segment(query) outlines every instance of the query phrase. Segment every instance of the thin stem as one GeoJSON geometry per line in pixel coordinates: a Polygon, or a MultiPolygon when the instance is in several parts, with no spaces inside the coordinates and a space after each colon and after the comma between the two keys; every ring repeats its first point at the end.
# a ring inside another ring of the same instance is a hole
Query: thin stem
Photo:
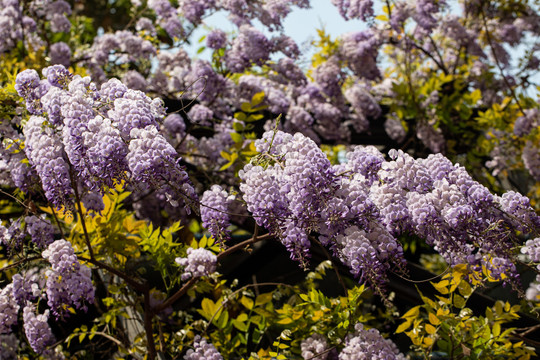
{"type": "Polygon", "coordinates": [[[16,267],[23,263],[32,261],[37,260],[45,260],[41,257],[35,256],[37,257],[33,257],[22,259],[11,264],[1,268],[0,271],[0,273],[5,271],[16,267]]]}
{"type": "Polygon", "coordinates": [[[485,10],[481,9],[481,14],[484,27],[485,28],[486,38],[490,47],[492,55],[495,61],[497,67],[505,84],[509,90],[513,99],[523,115],[525,115],[524,109],[522,107],[518,99],[514,89],[509,82],[507,78],[504,73],[503,69],[495,52],[490,32],[487,25],[487,22],[484,11],[485,10]]]}
{"type": "Polygon", "coordinates": [[[54,207],[51,205],[50,207],[54,218],[56,222],[60,232],[62,238],[65,239],[61,224],[59,220],[55,211],[54,207]]]}
{"type": "Polygon", "coordinates": [[[225,250],[221,252],[217,255],[218,260],[223,257],[229,254],[238,250],[246,248],[248,246],[257,242],[269,239],[273,237],[271,234],[267,234],[263,235],[259,236],[261,237],[255,236],[251,238],[233,246],[232,246],[225,250]]]}
{"type": "Polygon", "coordinates": [[[158,313],[173,304],[179,299],[196,283],[198,279],[196,278],[191,278],[188,282],[183,285],[180,289],[165,301],[164,302],[153,307],[152,310],[154,313],[158,313]]]}
{"type": "Polygon", "coordinates": [[[77,211],[81,219],[81,224],[83,229],[84,237],[90,256],[91,259],[95,260],[95,258],[90,239],[86,226],[83,212],[82,211],[81,200],[79,194],[77,185],[72,172],[70,170],[71,174],[71,179],[72,187],[74,191],[77,211]]]}
{"type": "MultiPolygon", "coordinates": [[[[179,290],[166,300],[160,304],[157,305],[152,309],[154,313],[158,313],[173,304],[179,299],[197,282],[198,278],[191,278],[188,282],[183,285],[179,290]]],[[[218,260],[225,256],[238,250],[246,248],[248,246],[257,242],[272,238],[272,235],[268,234],[263,235],[258,237],[256,233],[253,237],[240,243],[233,246],[221,252],[217,256],[218,260]]]]}
{"type": "Polygon", "coordinates": [[[150,304],[150,291],[148,287],[149,286],[145,286],[144,293],[144,326],[146,334],[147,342],[148,358],[152,360],[156,358],[157,354],[155,346],[153,331],[153,325],[152,327],[154,312],[153,314],[152,308],[150,304]]]}
{"type": "Polygon", "coordinates": [[[135,290],[141,292],[145,290],[145,285],[138,282],[126,274],[119,270],[110,266],[107,264],[97,260],[94,258],[87,258],[82,256],[78,256],[78,259],[88,262],[106,270],[122,279],[135,290]]]}

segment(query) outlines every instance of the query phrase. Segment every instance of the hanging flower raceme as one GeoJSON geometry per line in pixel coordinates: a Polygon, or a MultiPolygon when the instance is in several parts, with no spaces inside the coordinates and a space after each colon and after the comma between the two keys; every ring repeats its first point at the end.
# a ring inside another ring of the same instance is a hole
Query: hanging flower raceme
{"type": "Polygon", "coordinates": [[[25,70],[18,75],[16,88],[31,106],[32,112],[46,110],[46,116],[32,116],[25,125],[23,131],[26,138],[25,152],[32,166],[39,175],[47,199],[57,207],[65,206],[69,208],[73,206],[74,186],[78,187],[80,198],[88,209],[99,211],[104,208],[99,195],[121,180],[127,180],[137,188],[145,190],[156,190],[164,195],[171,204],[177,207],[180,202],[194,204],[198,198],[184,169],[179,164],[180,159],[175,150],[158,131],[158,127],[166,112],[160,99],[151,99],[140,91],[129,89],[117,79],[112,79],[103,84],[99,90],[89,77],[74,76],[61,65],[55,65],[43,70],[46,79],[40,80],[35,70],[25,70]],[[42,95],[42,89],[47,89],[42,95]]]}

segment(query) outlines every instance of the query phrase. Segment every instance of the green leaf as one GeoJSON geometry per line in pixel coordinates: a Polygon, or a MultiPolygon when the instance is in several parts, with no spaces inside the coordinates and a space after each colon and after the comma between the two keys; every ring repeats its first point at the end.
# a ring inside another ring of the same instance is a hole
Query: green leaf
{"type": "Polygon", "coordinates": [[[231,132],[230,135],[232,139],[235,143],[243,143],[244,139],[242,135],[235,132],[231,132]]]}
{"type": "Polygon", "coordinates": [[[399,325],[395,332],[396,334],[401,333],[408,329],[412,323],[412,321],[408,319],[408,320],[399,325]]]}
{"type": "Polygon", "coordinates": [[[461,296],[457,294],[454,294],[453,301],[454,306],[461,309],[461,308],[465,307],[466,303],[466,300],[461,296]]]}
{"type": "Polygon", "coordinates": [[[253,309],[254,303],[252,299],[248,297],[244,296],[243,296],[240,301],[243,306],[250,310],[253,309]]]}
{"type": "Polygon", "coordinates": [[[243,124],[240,122],[233,122],[232,126],[233,128],[236,132],[240,132],[244,130],[244,124],[243,124]]]}
{"type": "Polygon", "coordinates": [[[255,107],[261,103],[264,99],[265,97],[264,90],[253,95],[251,102],[251,106],[254,107],[255,107]]]}
{"type": "Polygon", "coordinates": [[[267,303],[271,301],[272,301],[272,293],[265,293],[257,296],[255,302],[255,306],[259,306],[267,303]]]}
{"type": "Polygon", "coordinates": [[[234,114],[234,118],[240,121],[245,121],[247,117],[247,115],[243,112],[237,112],[234,114]]]}
{"type": "Polygon", "coordinates": [[[252,107],[250,103],[242,103],[241,106],[241,110],[244,112],[248,112],[252,111],[252,107]]]}

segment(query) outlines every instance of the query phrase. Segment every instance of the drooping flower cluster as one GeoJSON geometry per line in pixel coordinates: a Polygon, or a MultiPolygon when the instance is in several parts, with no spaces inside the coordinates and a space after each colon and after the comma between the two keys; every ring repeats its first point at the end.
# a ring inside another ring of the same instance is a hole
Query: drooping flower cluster
{"type": "Polygon", "coordinates": [[[194,249],[190,247],[187,250],[187,258],[176,258],[175,262],[184,267],[182,276],[181,277],[183,281],[191,278],[197,278],[208,275],[216,271],[217,256],[210,251],[203,248],[194,249]]]}
{"type": "Polygon", "coordinates": [[[325,337],[319,334],[314,334],[306,339],[302,340],[300,347],[302,352],[303,359],[326,360],[328,357],[328,352],[325,351],[328,349],[328,344],[325,337]]]}
{"type": "Polygon", "coordinates": [[[42,269],[34,268],[29,269],[29,270],[13,275],[12,279],[13,289],[13,295],[19,305],[24,306],[29,301],[33,301],[39,297],[43,297],[42,291],[45,287],[45,283],[46,283],[44,271],[42,269]]]}
{"type": "Polygon", "coordinates": [[[0,334],[11,333],[11,327],[17,322],[17,318],[19,306],[13,294],[13,284],[9,284],[1,290],[0,295],[0,334]]]}
{"type": "Polygon", "coordinates": [[[229,239],[230,233],[227,228],[230,224],[229,207],[230,202],[233,200],[226,191],[222,189],[220,185],[213,185],[210,190],[205,191],[201,199],[200,209],[202,224],[220,244],[229,239]]]}
{"type": "Polygon", "coordinates": [[[46,286],[47,302],[53,313],[57,318],[68,315],[67,307],[73,306],[78,309],[87,310],[86,303],[94,303],[94,291],[91,279],[91,271],[87,266],[80,264],[71,245],[68,241],[62,239],[54,241],[41,255],[51,263],[51,269],[46,271],[47,282],[46,286]]]}
{"type": "Polygon", "coordinates": [[[42,249],[46,247],[54,241],[54,228],[49,221],[41,217],[33,216],[29,216],[24,219],[27,225],[26,230],[31,237],[32,242],[37,246],[42,249]]]}
{"type": "Polygon", "coordinates": [[[45,195],[50,202],[57,207],[72,204],[69,198],[73,193],[69,173],[69,166],[64,157],[62,143],[60,137],[49,127],[45,126],[46,119],[38,116],[31,116],[23,128],[23,132],[26,138],[24,149],[31,165],[40,177],[45,195]]]}
{"type": "Polygon", "coordinates": [[[45,310],[44,314],[36,314],[37,310],[35,306],[30,303],[23,308],[23,317],[25,334],[31,347],[36,353],[41,354],[47,351],[47,346],[51,345],[56,340],[48,324],[49,310],[45,310]]]}
{"type": "Polygon", "coordinates": [[[223,357],[221,355],[213,345],[212,343],[208,343],[205,338],[203,338],[197,335],[194,340],[194,344],[193,345],[194,349],[189,349],[184,357],[184,360],[223,360],[223,357]]]}
{"type": "Polygon", "coordinates": [[[364,329],[362,324],[355,324],[355,333],[348,336],[345,342],[345,346],[339,354],[339,360],[358,360],[381,359],[405,360],[407,358],[402,354],[400,353],[396,345],[391,340],[383,338],[377,329],[372,328],[368,330],[364,329]]]}
{"type": "Polygon", "coordinates": [[[152,100],[140,91],[129,89],[117,79],[110,80],[103,84],[100,91],[89,77],[72,76],[61,64],[44,69],[47,80],[40,80],[35,71],[24,71],[17,77],[17,91],[36,109],[44,109],[49,117],[32,116],[23,129],[26,140],[25,153],[40,177],[47,197],[55,206],[72,206],[73,186],[82,187],[81,197],[88,209],[99,211],[104,208],[99,195],[108,187],[112,187],[117,180],[123,179],[131,181],[140,190],[158,190],[176,207],[181,199],[190,203],[196,201],[197,197],[185,171],[178,163],[179,159],[175,150],[158,131],[159,121],[166,115],[161,99],[152,100]],[[44,94],[38,91],[41,87],[47,88],[44,94]],[[76,178],[71,177],[70,168],[74,170],[76,178]],[[128,170],[130,177],[126,179],[128,170]]]}
{"type": "Polygon", "coordinates": [[[17,360],[18,355],[17,354],[17,350],[19,346],[19,341],[15,334],[0,334],[0,359],[9,360],[17,360]]]}
{"type": "Polygon", "coordinates": [[[403,266],[402,248],[395,237],[411,232],[426,240],[451,265],[466,263],[477,268],[486,267],[493,278],[517,278],[513,249],[516,239],[515,234],[506,229],[513,228],[528,233],[537,231],[540,219],[531,208],[527,198],[514,192],[507,192],[501,197],[491,194],[488,189],[472,179],[463,167],[453,164],[441,154],[431,155],[425,159],[416,159],[401,151],[390,151],[391,161],[385,161],[383,156],[375,147],[358,147],[346,155],[348,162],[332,167],[324,154],[312,141],[300,134],[292,136],[278,131],[265,133],[255,144],[261,154],[238,174],[242,180],[240,187],[248,208],[258,223],[280,239],[291,253],[292,257],[298,259],[308,255],[309,247],[308,234],[313,231],[318,232],[322,243],[330,247],[354,275],[367,281],[376,288],[384,283],[385,275],[393,266],[403,266]]]}

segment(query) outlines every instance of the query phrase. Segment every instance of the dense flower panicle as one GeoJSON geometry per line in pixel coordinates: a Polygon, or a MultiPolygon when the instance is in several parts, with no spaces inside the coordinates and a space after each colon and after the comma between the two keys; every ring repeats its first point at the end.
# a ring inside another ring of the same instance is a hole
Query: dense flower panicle
{"type": "Polygon", "coordinates": [[[226,79],[215,71],[212,66],[208,61],[198,60],[191,65],[191,70],[185,77],[186,85],[194,95],[196,97],[203,102],[213,102],[224,89],[226,85],[226,79]]]}
{"type": "Polygon", "coordinates": [[[142,17],[137,20],[135,27],[137,31],[141,32],[145,32],[145,33],[150,35],[151,36],[156,36],[156,29],[151,19],[144,17],[142,17]]]}
{"type": "Polygon", "coordinates": [[[508,191],[501,196],[503,197],[497,197],[498,202],[502,210],[512,216],[512,220],[511,222],[518,230],[527,232],[528,229],[537,229],[540,225],[540,217],[535,212],[531,206],[528,198],[514,191],[508,191]]]}
{"type": "Polygon", "coordinates": [[[201,208],[200,212],[203,225],[217,241],[221,243],[229,239],[230,235],[227,228],[230,224],[229,209],[229,203],[233,201],[226,191],[222,189],[220,185],[213,185],[210,190],[205,191],[201,199],[201,208]]]}
{"type": "Polygon", "coordinates": [[[385,160],[383,154],[378,149],[373,146],[356,146],[353,151],[349,151],[346,155],[347,162],[346,167],[354,172],[362,175],[370,182],[369,185],[378,179],[377,174],[380,169],[382,164],[385,160]]]}
{"type": "Polygon", "coordinates": [[[338,97],[341,95],[341,91],[340,84],[342,80],[341,78],[343,74],[336,57],[331,57],[329,60],[321,64],[313,69],[313,73],[312,75],[316,83],[327,96],[332,97],[338,97]]]}
{"type": "Polygon", "coordinates": [[[248,211],[252,214],[257,224],[275,233],[279,233],[279,219],[290,216],[287,199],[284,195],[282,189],[286,191],[286,184],[282,182],[283,173],[281,168],[277,163],[264,169],[264,167],[248,164],[239,172],[239,176],[242,181],[240,189],[247,204],[248,211]]]}
{"type": "Polygon", "coordinates": [[[293,137],[292,141],[287,144],[284,155],[285,164],[284,175],[284,179],[288,184],[289,188],[287,194],[289,201],[289,207],[293,215],[301,221],[304,221],[307,229],[309,225],[316,218],[316,214],[320,212],[322,204],[331,196],[333,189],[334,175],[332,167],[330,162],[326,156],[312,140],[297,132],[293,137]]]}
{"type": "Polygon", "coordinates": [[[526,298],[531,301],[540,301],[540,275],[537,275],[536,280],[536,281],[530,283],[529,287],[526,291],[526,298]]]}
{"type": "Polygon", "coordinates": [[[42,71],[43,76],[45,76],[47,80],[51,85],[55,87],[67,89],[69,82],[73,79],[73,75],[67,70],[65,66],[61,64],[57,64],[44,68],[42,71]]]}
{"type": "Polygon", "coordinates": [[[50,59],[51,64],[60,64],[66,67],[69,67],[71,60],[71,49],[66,43],[62,42],[57,42],[59,43],[52,44],[50,48],[50,55],[51,61],[50,59]]]}
{"type": "Polygon", "coordinates": [[[88,122],[95,117],[94,105],[94,100],[92,96],[88,96],[88,92],[91,91],[93,85],[89,77],[82,78],[79,76],[75,76],[68,86],[68,90],[61,106],[61,113],[63,118],[62,137],[64,149],[71,164],[84,179],[88,177],[86,162],[87,160],[86,155],[87,145],[86,147],[82,136],[87,130],[88,122]]]}
{"type": "Polygon", "coordinates": [[[127,139],[130,135],[130,131],[133,129],[143,129],[148,126],[152,126],[157,128],[158,124],[157,120],[161,117],[156,112],[156,106],[150,98],[140,91],[127,89],[121,98],[116,98],[114,101],[114,108],[108,112],[108,116],[112,121],[115,127],[119,129],[123,138],[127,139]]]}
{"type": "Polygon", "coordinates": [[[46,347],[54,343],[55,339],[51,329],[48,324],[49,310],[45,310],[43,314],[36,315],[37,310],[35,306],[30,303],[23,308],[23,317],[25,334],[31,347],[36,353],[41,354],[46,351],[46,347]]]}
{"type": "Polygon", "coordinates": [[[372,0],[332,0],[333,5],[337,7],[341,16],[346,20],[353,19],[360,19],[364,21],[368,20],[374,16],[373,4],[372,0]]]}
{"type": "Polygon", "coordinates": [[[27,69],[19,73],[16,78],[15,85],[15,89],[20,96],[24,98],[26,102],[26,106],[28,110],[31,114],[41,114],[42,112],[40,98],[44,95],[43,90],[43,85],[41,82],[39,75],[36,70],[31,69],[27,69]]]}
{"type": "Polygon", "coordinates": [[[18,358],[17,350],[19,346],[19,341],[15,334],[0,334],[0,359],[7,360],[17,360],[18,358]]]}
{"type": "Polygon", "coordinates": [[[158,131],[155,126],[150,125],[143,129],[135,128],[131,130],[130,136],[132,140],[129,145],[129,151],[126,158],[131,176],[138,186],[145,186],[156,189],[161,189],[167,197],[167,201],[174,206],[178,206],[180,199],[189,204],[195,203],[198,197],[191,183],[185,170],[180,166],[176,151],[158,131]]]}
{"type": "Polygon", "coordinates": [[[253,64],[257,65],[261,65],[264,61],[268,60],[272,46],[270,42],[263,33],[260,32],[250,25],[242,25],[238,36],[233,41],[231,49],[225,54],[225,62],[228,68],[233,72],[241,73],[248,67],[253,64]]]}
{"type": "Polygon", "coordinates": [[[356,277],[373,285],[377,285],[386,282],[386,273],[390,268],[392,262],[399,265],[403,258],[402,248],[395,238],[383,227],[379,225],[373,225],[369,232],[364,231],[355,226],[350,227],[345,230],[343,234],[336,237],[337,251],[340,260],[350,268],[352,274],[356,277]]]}
{"type": "Polygon", "coordinates": [[[130,70],[125,73],[122,77],[122,82],[129,88],[135,90],[143,91],[143,92],[147,90],[148,85],[147,81],[144,76],[139,73],[139,72],[134,70],[130,70]]]}
{"type": "Polygon", "coordinates": [[[26,230],[31,237],[32,242],[37,246],[42,249],[46,247],[51,244],[54,240],[54,234],[55,230],[51,223],[47,219],[40,217],[32,216],[25,217],[26,226],[26,230]]]}
{"type": "Polygon", "coordinates": [[[52,129],[43,126],[46,120],[43,117],[31,116],[23,128],[23,132],[26,138],[25,148],[25,152],[31,164],[35,169],[41,179],[45,195],[49,201],[57,207],[64,205],[70,207],[71,202],[70,197],[73,192],[70,181],[69,171],[69,167],[63,156],[63,149],[62,142],[56,134],[52,133],[52,129]]]}
{"type": "Polygon", "coordinates": [[[526,254],[528,255],[531,261],[536,263],[540,263],[540,236],[539,238],[531,239],[532,240],[527,240],[525,244],[521,249],[521,253],[526,254]]]}
{"type": "Polygon", "coordinates": [[[280,76],[277,81],[283,83],[290,83],[295,86],[304,86],[307,82],[307,78],[301,68],[289,57],[283,57],[278,60],[276,64],[272,64],[270,65],[280,76]]]}
{"type": "Polygon", "coordinates": [[[215,29],[208,33],[208,34],[206,38],[206,46],[212,49],[219,49],[225,47],[227,39],[226,33],[221,30],[217,29],[215,29]]]}
{"type": "Polygon", "coordinates": [[[46,271],[47,282],[46,284],[47,302],[53,313],[58,318],[63,316],[70,315],[65,306],[73,306],[78,309],[87,310],[85,303],[94,303],[94,289],[91,279],[91,270],[86,266],[80,264],[71,245],[68,241],[62,239],[54,241],[41,255],[51,263],[51,269],[46,271]]]}
{"type": "Polygon", "coordinates": [[[173,137],[184,137],[186,133],[186,126],[184,120],[181,115],[176,113],[171,114],[167,115],[163,122],[163,128],[166,133],[173,137]]]}
{"type": "Polygon", "coordinates": [[[413,16],[414,19],[420,27],[430,33],[437,25],[437,20],[434,15],[440,11],[439,6],[445,4],[445,1],[423,0],[416,0],[416,10],[413,16]]]}
{"type": "Polygon", "coordinates": [[[47,93],[41,98],[41,102],[44,110],[47,114],[48,119],[50,123],[56,126],[63,126],[63,118],[61,110],[64,101],[63,97],[67,96],[64,90],[57,87],[51,87],[47,93]]]}
{"type": "Polygon", "coordinates": [[[344,92],[345,97],[351,104],[354,109],[361,114],[363,114],[368,117],[375,119],[379,117],[381,113],[381,109],[379,105],[375,99],[363,85],[357,84],[348,89],[344,92]]]}
{"type": "Polygon", "coordinates": [[[217,261],[217,256],[210,251],[203,248],[194,249],[192,248],[187,248],[187,258],[176,258],[175,260],[179,265],[184,267],[182,276],[181,277],[183,281],[191,278],[198,278],[209,275],[216,271],[217,261]]]}
{"type": "Polygon", "coordinates": [[[194,343],[193,345],[194,349],[189,349],[184,357],[184,360],[223,360],[223,357],[221,355],[213,345],[212,343],[208,343],[205,338],[203,338],[198,335],[194,338],[194,343]]]}
{"type": "Polygon", "coordinates": [[[209,108],[203,105],[195,104],[188,113],[188,117],[189,116],[193,122],[205,126],[210,126],[214,115],[213,111],[209,108]]]}
{"type": "Polygon", "coordinates": [[[396,360],[404,360],[407,358],[402,354],[400,353],[396,345],[391,340],[383,338],[377,329],[371,329],[367,330],[363,328],[363,325],[359,323],[355,325],[355,333],[348,335],[345,342],[345,346],[339,355],[339,360],[365,360],[376,359],[385,360],[389,359],[396,360]]]}
{"type": "Polygon", "coordinates": [[[302,340],[300,347],[302,352],[303,359],[326,360],[328,357],[328,353],[324,351],[328,350],[328,344],[326,338],[322,335],[318,334],[314,334],[306,339],[302,340]],[[322,355],[315,356],[320,353],[322,355]]]}
{"type": "Polygon", "coordinates": [[[28,301],[32,301],[37,298],[42,296],[42,289],[45,288],[45,278],[43,273],[40,269],[34,268],[28,270],[21,274],[17,274],[13,275],[12,279],[13,287],[13,295],[17,302],[20,306],[24,306],[28,301]]]}
{"type": "Polygon", "coordinates": [[[522,158],[525,167],[536,181],[540,181],[540,148],[534,141],[529,140],[523,149],[522,158]]]}
{"type": "Polygon", "coordinates": [[[0,293],[0,334],[10,333],[12,325],[17,324],[17,318],[19,307],[19,305],[13,294],[13,286],[12,282],[2,289],[0,293]]]}
{"type": "Polygon", "coordinates": [[[21,26],[21,19],[22,17],[21,8],[18,1],[10,3],[4,3],[0,9],[0,34],[2,35],[0,38],[0,53],[6,52],[15,47],[17,43],[23,36],[23,32],[21,26]]]}
{"type": "Polygon", "coordinates": [[[525,110],[525,115],[517,118],[514,124],[514,134],[517,136],[524,136],[530,133],[532,129],[540,125],[540,110],[536,108],[532,108],[534,109],[529,109],[525,110]]]}
{"type": "Polygon", "coordinates": [[[102,101],[109,103],[113,103],[117,99],[122,98],[128,89],[121,81],[115,78],[111,78],[106,82],[102,84],[99,92],[101,97],[102,101]]]}
{"type": "Polygon", "coordinates": [[[380,43],[373,31],[369,30],[346,34],[344,35],[340,44],[339,53],[343,60],[345,60],[348,66],[359,76],[369,80],[373,80],[380,77],[380,72],[377,66],[377,62],[378,48],[380,43]]]}
{"type": "Polygon", "coordinates": [[[123,177],[127,167],[126,157],[128,152],[128,147],[123,140],[118,129],[113,126],[111,120],[98,115],[94,118],[89,120],[86,131],[82,134],[83,143],[86,148],[86,163],[87,169],[92,178],[86,183],[92,183],[96,189],[100,189],[105,186],[109,187],[113,187],[115,179],[119,179],[123,177]]]}

